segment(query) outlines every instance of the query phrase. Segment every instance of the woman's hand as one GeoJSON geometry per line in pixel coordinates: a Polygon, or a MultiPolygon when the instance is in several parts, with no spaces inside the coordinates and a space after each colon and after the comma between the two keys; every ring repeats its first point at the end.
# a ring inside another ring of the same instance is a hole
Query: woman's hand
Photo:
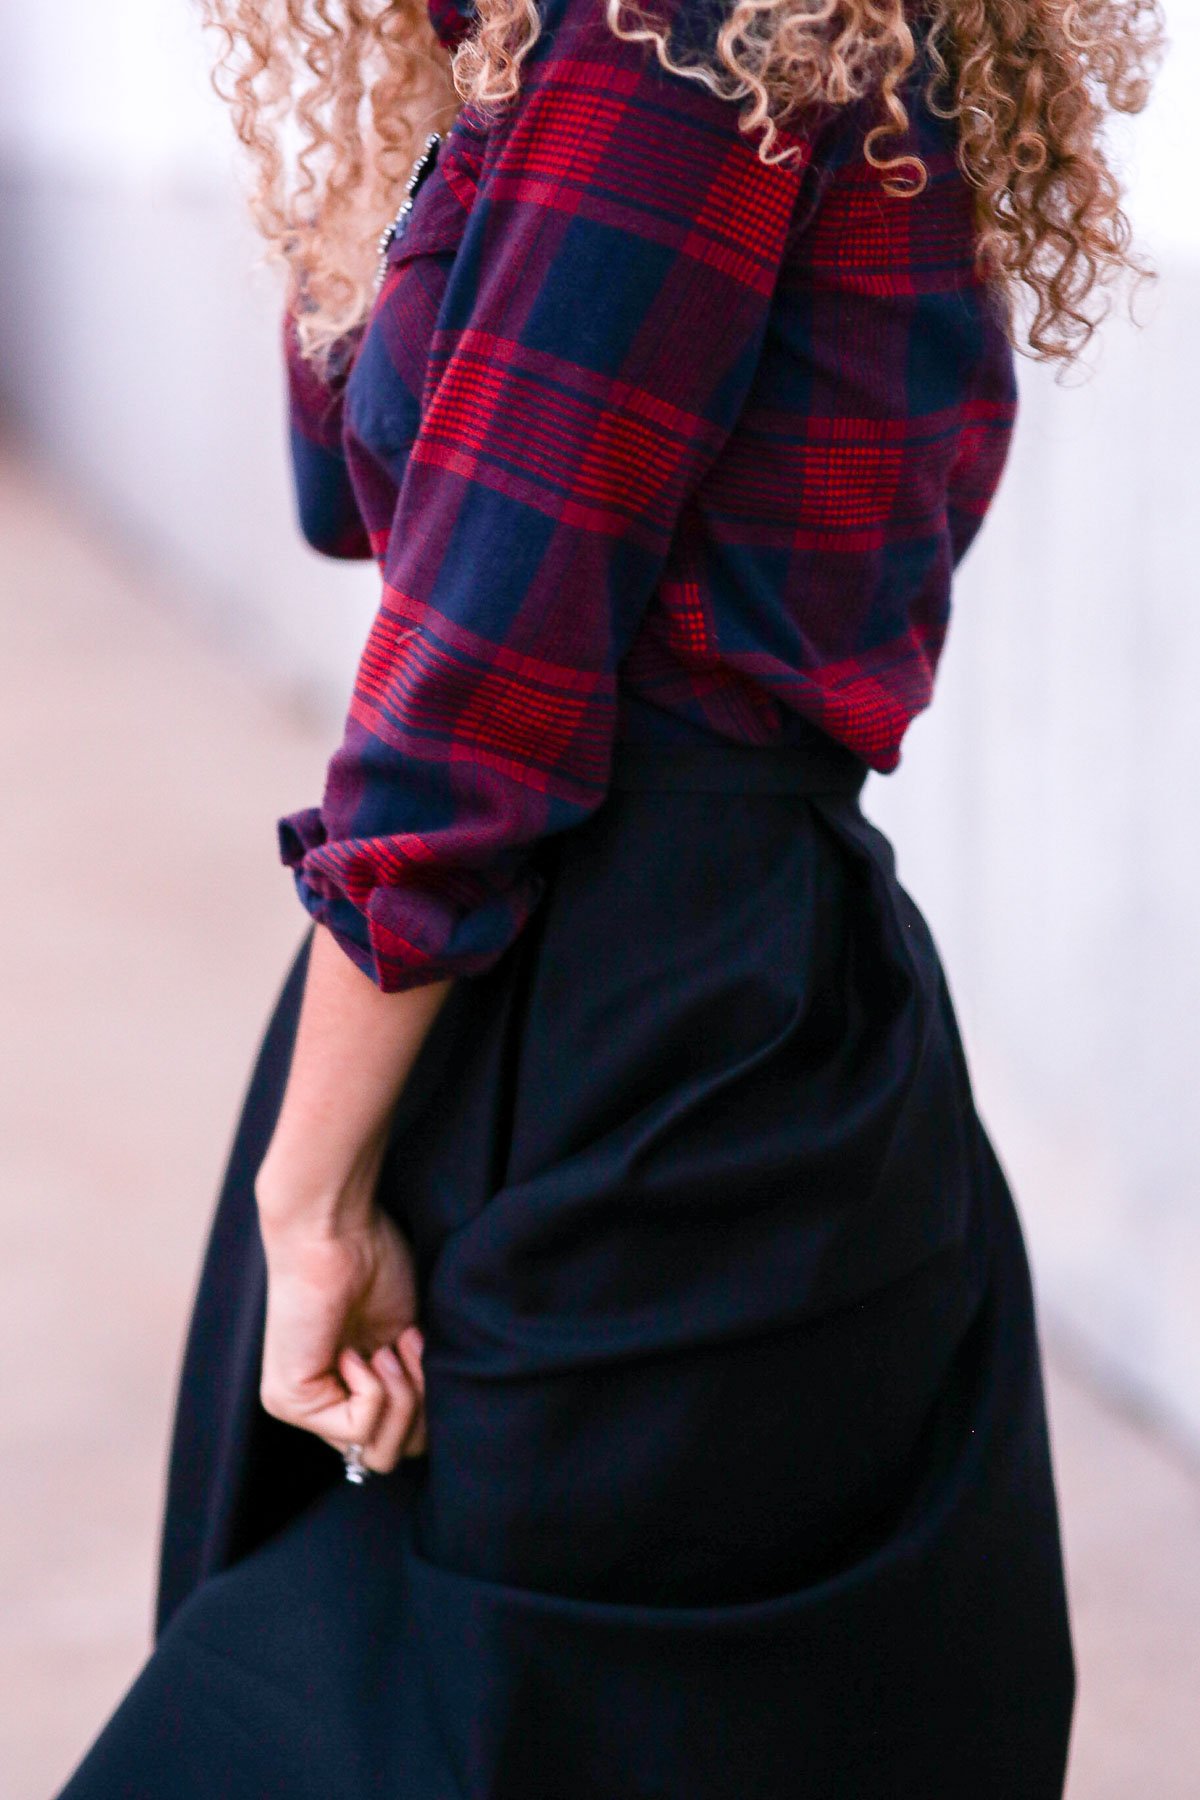
{"type": "Polygon", "coordinates": [[[339,1451],[361,1443],[365,1467],[380,1474],[394,1468],[402,1456],[422,1454],[425,1448],[423,1341],[417,1325],[417,1290],[411,1249],[388,1214],[373,1208],[360,1223],[321,1228],[304,1219],[261,1224],[269,1277],[260,1396],[264,1409],[274,1417],[315,1433],[339,1451]]]}

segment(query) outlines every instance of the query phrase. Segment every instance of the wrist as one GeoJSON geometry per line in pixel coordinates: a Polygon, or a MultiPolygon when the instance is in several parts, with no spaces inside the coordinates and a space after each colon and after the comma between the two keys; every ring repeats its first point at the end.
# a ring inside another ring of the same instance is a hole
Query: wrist
{"type": "Polygon", "coordinates": [[[375,1195],[383,1152],[383,1141],[364,1149],[349,1169],[336,1171],[322,1169],[314,1157],[298,1158],[272,1145],[260,1166],[254,1185],[260,1226],[264,1240],[298,1234],[310,1237],[344,1236],[367,1227],[375,1211],[375,1195]]]}

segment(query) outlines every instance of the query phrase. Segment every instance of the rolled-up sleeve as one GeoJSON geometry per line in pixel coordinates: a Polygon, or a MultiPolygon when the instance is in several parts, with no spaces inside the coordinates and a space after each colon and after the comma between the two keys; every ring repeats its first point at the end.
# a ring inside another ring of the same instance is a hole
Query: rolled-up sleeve
{"type": "Polygon", "coordinates": [[[544,0],[545,27],[516,102],[489,125],[479,184],[441,299],[416,436],[406,458],[385,553],[383,598],[361,660],[343,742],[330,763],[323,805],[280,821],[281,851],[305,905],[384,991],[489,968],[521,931],[543,892],[535,852],[538,840],[582,822],[605,798],[612,751],[619,666],[643,617],[690,494],[721,449],[744,401],[758,363],[774,286],[811,155],[805,138],[794,162],[765,166],[738,124],[736,106],[661,68],[647,46],[617,41],[592,0],[544,0]]]}

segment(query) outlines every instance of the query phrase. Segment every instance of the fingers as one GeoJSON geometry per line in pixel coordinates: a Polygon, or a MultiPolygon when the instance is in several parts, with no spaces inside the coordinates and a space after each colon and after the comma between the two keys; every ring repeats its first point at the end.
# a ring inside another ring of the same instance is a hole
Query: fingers
{"type": "Polygon", "coordinates": [[[425,1375],[423,1363],[424,1339],[418,1327],[412,1325],[402,1333],[397,1346],[406,1373],[418,1397],[416,1417],[405,1446],[405,1454],[415,1456],[425,1454],[427,1447],[427,1437],[425,1395],[425,1375]]]}
{"type": "Polygon", "coordinates": [[[425,1376],[423,1364],[424,1338],[418,1327],[410,1325],[401,1335],[397,1342],[397,1348],[406,1373],[423,1405],[425,1396],[425,1376]]]}
{"type": "Polygon", "coordinates": [[[260,1385],[260,1401],[265,1411],[281,1421],[315,1433],[331,1443],[365,1442],[376,1430],[387,1398],[381,1379],[352,1350],[339,1359],[336,1373],[332,1368],[322,1376],[297,1382],[279,1378],[273,1370],[265,1370],[260,1385]]]}
{"type": "Polygon", "coordinates": [[[386,1472],[394,1468],[407,1448],[407,1441],[422,1409],[421,1396],[392,1345],[383,1345],[372,1355],[371,1366],[377,1371],[386,1392],[387,1400],[374,1436],[364,1449],[363,1462],[373,1472],[386,1472]]]}
{"type": "Polygon", "coordinates": [[[339,1449],[352,1443],[369,1444],[379,1430],[389,1401],[388,1392],[379,1374],[353,1349],[345,1349],[338,1355],[337,1368],[348,1394],[318,1409],[306,1411],[303,1425],[339,1449]]]}
{"type": "Polygon", "coordinates": [[[425,1454],[426,1442],[424,1402],[423,1336],[415,1326],[403,1331],[397,1345],[381,1345],[367,1361],[354,1348],[343,1348],[336,1360],[336,1375],[331,1370],[327,1386],[306,1395],[302,1405],[276,1398],[266,1409],[278,1417],[312,1431],[340,1453],[354,1443],[363,1445],[363,1462],[372,1472],[383,1473],[393,1469],[402,1457],[425,1454]]]}

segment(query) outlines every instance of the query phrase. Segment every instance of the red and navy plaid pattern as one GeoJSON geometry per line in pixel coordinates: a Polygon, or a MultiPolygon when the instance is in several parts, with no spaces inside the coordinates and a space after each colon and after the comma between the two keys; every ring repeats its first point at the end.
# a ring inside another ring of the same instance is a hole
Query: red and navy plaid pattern
{"type": "MultiPolygon", "coordinates": [[[[541,0],[546,22],[515,105],[492,117],[465,107],[421,189],[345,378],[317,384],[290,349],[293,436],[302,526],[313,545],[334,555],[376,555],[383,574],[383,599],[362,658],[343,742],[330,763],[323,805],[280,821],[281,850],[307,907],[387,991],[489,967],[519,933],[542,892],[537,842],[586,818],[603,800],[614,740],[784,743],[815,723],[881,772],[895,768],[905,727],[928,702],[947,623],[952,571],[976,533],[1004,467],[1017,403],[1012,353],[975,269],[971,193],[956,166],[951,129],[922,104],[920,62],[910,81],[911,138],[931,177],[917,199],[890,198],[861,154],[874,100],[810,118],[793,165],[764,167],[730,104],[661,69],[649,47],[620,43],[606,27],[601,0],[541,0]]],[[[450,40],[464,17],[452,0],[430,0],[436,26],[450,40]]],[[[682,29],[700,28],[707,0],[678,0],[682,29]]]]}

